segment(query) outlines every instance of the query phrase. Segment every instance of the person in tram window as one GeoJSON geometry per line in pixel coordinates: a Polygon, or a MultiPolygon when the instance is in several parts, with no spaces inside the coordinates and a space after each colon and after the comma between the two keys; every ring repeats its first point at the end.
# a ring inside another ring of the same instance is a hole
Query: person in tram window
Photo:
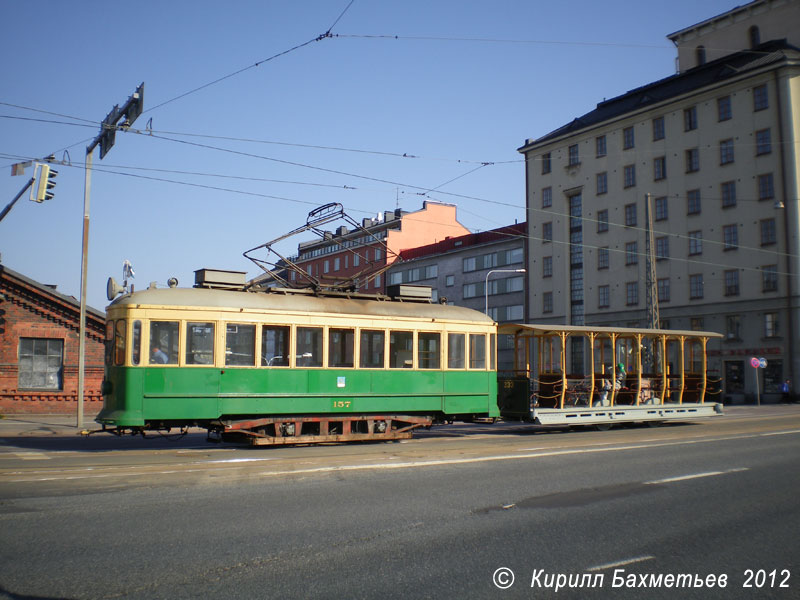
{"type": "Polygon", "coordinates": [[[606,370],[606,374],[607,376],[602,379],[601,384],[601,392],[599,402],[598,400],[597,405],[602,406],[608,405],[608,395],[611,389],[612,389],[611,382],[613,378],[613,370],[610,365],[606,370]]]}
{"type": "Polygon", "coordinates": [[[168,363],[168,357],[166,353],[161,350],[157,345],[152,348],[151,363],[156,364],[164,364],[168,363]]]}
{"type": "Polygon", "coordinates": [[[619,363],[617,366],[617,375],[614,388],[619,391],[624,385],[626,376],[626,372],[623,364],[619,363]]]}

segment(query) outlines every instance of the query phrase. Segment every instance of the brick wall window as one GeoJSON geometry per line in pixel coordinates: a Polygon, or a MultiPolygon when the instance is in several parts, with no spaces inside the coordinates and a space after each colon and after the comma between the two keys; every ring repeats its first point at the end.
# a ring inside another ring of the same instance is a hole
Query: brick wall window
{"type": "Polygon", "coordinates": [[[19,342],[18,377],[18,385],[20,390],[63,390],[63,355],[64,341],[59,339],[25,338],[20,337],[19,342]]]}

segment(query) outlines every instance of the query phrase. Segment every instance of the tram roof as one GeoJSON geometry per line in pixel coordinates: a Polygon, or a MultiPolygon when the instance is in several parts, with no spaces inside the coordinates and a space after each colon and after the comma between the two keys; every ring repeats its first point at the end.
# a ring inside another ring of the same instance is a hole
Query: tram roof
{"type": "Polygon", "coordinates": [[[478,311],[463,307],[430,303],[342,297],[326,297],[304,294],[257,292],[196,288],[162,288],[139,291],[119,297],[110,304],[108,309],[122,306],[161,307],[220,310],[225,309],[240,309],[256,311],[267,311],[348,314],[379,318],[403,317],[413,319],[429,319],[470,322],[478,324],[492,324],[494,320],[478,311]]]}
{"type": "Polygon", "coordinates": [[[666,335],[672,337],[692,337],[723,338],[722,334],[714,332],[690,330],[657,329],[597,326],[583,326],[552,324],[530,324],[508,323],[499,326],[499,334],[513,335],[523,332],[528,332],[532,335],[564,332],[572,334],[604,333],[631,334],[644,334],[652,336],[666,335]]]}

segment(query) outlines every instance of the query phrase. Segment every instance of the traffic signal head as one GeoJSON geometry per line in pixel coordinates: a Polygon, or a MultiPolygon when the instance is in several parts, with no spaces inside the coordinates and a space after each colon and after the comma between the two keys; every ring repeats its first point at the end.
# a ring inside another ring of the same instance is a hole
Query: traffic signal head
{"type": "Polygon", "coordinates": [[[41,203],[45,200],[49,200],[53,198],[54,194],[51,190],[55,187],[56,183],[54,179],[59,173],[48,165],[41,165],[39,173],[39,178],[35,190],[34,201],[41,203]]]}

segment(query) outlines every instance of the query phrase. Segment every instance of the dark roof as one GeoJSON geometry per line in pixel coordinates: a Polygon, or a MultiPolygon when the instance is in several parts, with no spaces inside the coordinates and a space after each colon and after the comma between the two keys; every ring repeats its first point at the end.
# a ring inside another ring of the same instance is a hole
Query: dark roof
{"type": "Polygon", "coordinates": [[[752,50],[744,50],[635,89],[622,95],[597,104],[596,109],[549,133],[533,141],[527,141],[518,151],[523,152],[528,148],[614,118],[712,84],[719,83],[742,73],[791,58],[796,59],[800,58],[800,49],[789,44],[785,39],[767,42],[752,50]]]}
{"type": "MultiPolygon", "coordinates": [[[[8,268],[4,265],[0,264],[0,279],[14,279],[28,287],[35,289],[37,293],[49,300],[62,304],[79,311],[80,305],[79,300],[56,291],[54,287],[36,281],[8,268]]],[[[87,305],[87,315],[103,322],[105,321],[105,313],[87,305]]]]}
{"type": "Polygon", "coordinates": [[[456,250],[461,250],[467,247],[500,241],[506,241],[513,238],[527,236],[527,222],[523,222],[488,231],[448,238],[444,240],[423,246],[407,249],[400,252],[401,259],[410,260],[432,255],[437,255],[456,250]]]}

